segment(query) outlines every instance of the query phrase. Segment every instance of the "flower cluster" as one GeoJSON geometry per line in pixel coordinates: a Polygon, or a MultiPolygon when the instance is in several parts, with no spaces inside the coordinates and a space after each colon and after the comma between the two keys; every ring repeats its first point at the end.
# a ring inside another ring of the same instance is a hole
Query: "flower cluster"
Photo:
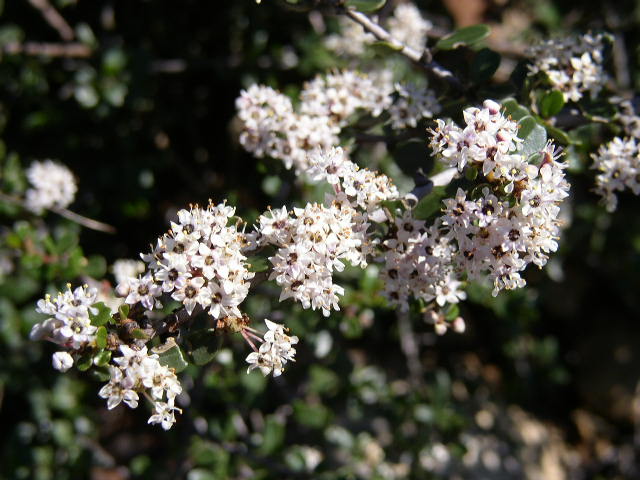
{"type": "Polygon", "coordinates": [[[426,118],[431,118],[441,111],[441,107],[436,98],[435,94],[432,90],[412,84],[403,85],[396,82],[395,89],[396,101],[388,108],[391,119],[391,124],[393,129],[403,129],[409,127],[416,127],[420,120],[426,118]]]}
{"type": "Polygon", "coordinates": [[[240,136],[240,142],[246,150],[260,157],[269,156],[283,161],[287,168],[295,167],[296,171],[303,171],[306,165],[306,158],[309,152],[316,148],[328,148],[338,142],[339,127],[327,122],[326,118],[300,114],[294,111],[293,106],[289,98],[268,86],[252,85],[247,91],[243,90],[236,102],[239,117],[243,124],[240,136]]]}
{"type": "Polygon", "coordinates": [[[390,96],[393,89],[390,72],[386,71],[373,72],[366,75],[355,71],[347,70],[342,72],[320,76],[305,84],[300,95],[301,103],[300,109],[301,113],[316,117],[328,118],[334,124],[342,128],[347,124],[347,119],[358,110],[370,112],[372,116],[377,117],[390,105],[392,100],[390,96]]]}
{"type": "Polygon", "coordinates": [[[291,213],[284,207],[279,210],[271,210],[259,218],[254,239],[257,246],[272,245],[277,247],[276,253],[269,258],[273,268],[270,278],[275,280],[282,289],[280,300],[291,298],[301,303],[304,308],[321,309],[326,317],[332,310],[339,310],[338,296],[344,294],[344,289],[333,282],[333,271],[343,271],[345,260],[355,266],[365,266],[375,243],[368,234],[369,220],[377,217],[380,201],[398,198],[398,192],[387,177],[358,167],[346,157],[342,148],[334,148],[327,152],[319,151],[310,156],[309,177],[313,180],[324,180],[333,185],[336,194],[327,196],[327,206],[315,203],[308,204],[303,208],[294,208],[291,213]]]}
{"type": "Polygon", "coordinates": [[[109,365],[110,381],[100,389],[99,396],[107,400],[107,409],[112,409],[123,402],[133,409],[137,408],[140,392],[153,404],[154,412],[148,420],[149,424],[161,424],[163,429],[168,430],[175,422],[175,412],[181,410],[175,406],[175,397],[181,393],[182,388],[173,370],[159,363],[157,354],[149,354],[146,347],[136,350],[121,344],[120,349],[121,356],[113,360],[115,365],[109,365]]]}
{"type": "Polygon", "coordinates": [[[390,110],[393,128],[403,128],[416,125],[420,119],[430,117],[441,109],[432,90],[412,86],[394,85],[389,71],[363,73],[347,70],[316,77],[304,85],[300,95],[300,105],[297,111],[288,97],[270,87],[255,85],[243,91],[236,101],[238,116],[242,123],[240,142],[245,149],[259,157],[268,156],[282,160],[287,168],[295,168],[297,173],[305,172],[309,166],[309,154],[317,150],[328,150],[339,143],[338,135],[355,112],[366,112],[377,118],[383,111],[390,110]]]}
{"type": "MultiPolygon", "coordinates": [[[[94,315],[98,312],[96,308],[92,306],[96,303],[97,289],[81,286],[73,290],[69,284],[66,291],[59,292],[54,299],[49,295],[38,301],[36,311],[49,316],[46,320],[33,326],[30,335],[31,340],[49,340],[67,349],[78,350],[95,342],[95,335],[97,327],[91,324],[90,315],[94,315]]],[[[66,352],[59,352],[53,356],[53,364],[56,369],[66,372],[73,364],[73,358],[66,352]]]]}
{"type": "Polygon", "coordinates": [[[500,105],[488,99],[482,109],[469,108],[464,111],[466,127],[462,129],[453,124],[440,121],[432,133],[431,147],[447,165],[463,168],[475,168],[482,173],[480,181],[489,184],[473,197],[459,188],[455,197],[445,200],[445,210],[441,219],[445,234],[454,240],[457,246],[454,263],[471,278],[480,278],[486,273],[494,284],[494,296],[502,289],[521,288],[525,283],[520,274],[530,262],[542,267],[546,263],[549,253],[557,250],[560,204],[568,195],[569,184],[565,181],[564,166],[556,160],[558,155],[550,141],[538,154],[528,157],[522,153],[521,141],[517,136],[517,124],[500,113],[500,105]]]}
{"type": "Polygon", "coordinates": [[[592,98],[598,94],[607,79],[603,66],[603,51],[605,39],[604,35],[587,34],[580,36],[561,39],[549,40],[540,43],[529,50],[529,55],[533,61],[529,68],[531,74],[545,73],[553,87],[561,91],[566,101],[579,101],[587,91],[592,98]]]}
{"type": "Polygon", "coordinates": [[[411,211],[406,211],[403,215],[396,218],[391,231],[393,235],[384,242],[385,251],[382,259],[383,265],[382,277],[384,281],[384,295],[391,305],[398,306],[404,311],[408,310],[410,297],[430,302],[435,300],[438,306],[456,303],[466,298],[466,294],[461,288],[463,284],[457,277],[452,259],[457,249],[449,237],[442,235],[437,225],[427,228],[424,221],[413,219],[411,211]]]}
{"type": "Polygon", "coordinates": [[[594,161],[593,168],[599,172],[596,177],[596,192],[604,199],[608,212],[613,212],[617,207],[617,198],[616,193],[629,189],[636,195],[640,195],[640,150],[637,138],[625,138],[615,137],[612,141],[600,147],[597,153],[592,155],[594,161]]]}
{"type": "Polygon", "coordinates": [[[236,210],[223,203],[218,205],[211,204],[206,208],[195,207],[178,211],[178,222],[172,222],[169,232],[160,237],[150,253],[141,256],[149,269],[143,277],[125,279],[115,290],[129,304],[141,303],[148,310],[161,307],[160,298],[163,294],[170,294],[173,299],[182,303],[190,315],[198,305],[216,319],[227,316],[240,317],[239,305],[248,294],[250,280],[255,274],[248,271],[248,265],[242,250],[246,245],[245,235],[237,229],[236,225],[229,225],[236,210]]]}
{"type": "MultiPolygon", "coordinates": [[[[420,51],[424,49],[427,37],[427,32],[432,28],[432,24],[424,18],[417,7],[411,3],[402,3],[397,6],[392,15],[386,20],[386,25],[392,37],[415,49],[420,51]]],[[[341,56],[359,57],[364,53],[367,45],[374,43],[376,39],[373,35],[368,33],[357,23],[345,17],[339,17],[339,23],[340,33],[327,36],[325,46],[330,50],[341,56]]]]}
{"type": "Polygon", "coordinates": [[[65,166],[50,160],[33,162],[26,172],[26,175],[32,187],[27,190],[25,196],[25,203],[28,209],[38,214],[42,213],[43,210],[56,207],[59,208],[64,208],[71,204],[75,197],[77,186],[75,180],[71,171],[65,166]]]}
{"type": "Polygon", "coordinates": [[[286,332],[288,329],[282,325],[274,323],[265,318],[265,323],[268,329],[263,338],[259,348],[247,356],[246,360],[249,365],[247,372],[248,373],[257,368],[262,372],[265,376],[272,372],[274,377],[280,376],[284,370],[284,365],[289,361],[295,362],[295,358],[296,351],[293,345],[297,344],[299,340],[297,336],[289,336],[286,332]]]}

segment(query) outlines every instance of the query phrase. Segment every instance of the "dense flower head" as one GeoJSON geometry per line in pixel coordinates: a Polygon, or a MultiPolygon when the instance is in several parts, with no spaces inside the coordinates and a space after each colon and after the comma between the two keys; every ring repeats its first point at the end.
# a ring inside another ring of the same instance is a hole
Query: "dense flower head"
{"type": "Polygon", "coordinates": [[[548,259],[548,254],[557,250],[560,204],[568,195],[569,184],[565,181],[564,168],[567,166],[557,161],[558,153],[551,141],[536,155],[527,156],[522,153],[521,141],[517,136],[517,124],[501,114],[499,104],[486,100],[482,109],[472,108],[464,110],[465,128],[438,120],[436,129],[432,130],[431,148],[445,164],[456,167],[461,171],[466,168],[477,168],[481,173],[479,182],[490,184],[472,196],[459,188],[455,197],[444,201],[445,207],[441,220],[443,234],[452,239],[458,247],[453,259],[459,271],[464,271],[470,279],[488,276],[494,284],[494,295],[503,289],[520,288],[526,284],[520,274],[530,262],[542,267],[548,259]]]}
{"type": "Polygon", "coordinates": [[[115,358],[109,368],[111,378],[107,384],[103,386],[99,392],[99,396],[107,400],[107,408],[112,409],[123,402],[131,408],[137,408],[139,400],[139,393],[143,392],[148,399],[152,401],[154,408],[154,413],[149,419],[148,423],[160,424],[167,431],[175,422],[175,412],[181,410],[175,407],[175,397],[182,392],[182,388],[173,370],[160,364],[157,354],[149,354],[146,347],[135,349],[121,344],[120,349],[121,356],[115,358]]]}
{"type": "Polygon", "coordinates": [[[243,125],[243,129],[240,136],[240,142],[245,149],[259,157],[267,156],[282,160],[287,168],[294,168],[298,171],[303,171],[306,165],[306,158],[309,152],[316,148],[327,148],[338,143],[339,128],[320,117],[300,114],[294,111],[291,101],[284,95],[269,87],[254,85],[247,90],[243,90],[236,102],[239,117],[243,125]]]}
{"type": "Polygon", "coordinates": [[[198,305],[216,319],[226,316],[240,317],[241,313],[238,307],[248,294],[250,280],[253,276],[242,250],[246,245],[246,237],[231,220],[236,210],[223,203],[218,205],[210,204],[206,209],[196,206],[177,212],[178,221],[172,223],[169,232],[160,237],[150,253],[141,255],[148,268],[146,275],[126,279],[117,286],[116,291],[129,304],[141,303],[147,310],[161,307],[160,297],[166,294],[183,304],[190,315],[198,305]]]}
{"type": "Polygon", "coordinates": [[[59,208],[64,208],[73,202],[77,190],[77,186],[72,173],[67,167],[51,160],[34,161],[25,173],[31,186],[26,192],[25,201],[26,207],[36,213],[41,213],[43,210],[56,207],[59,208]]]}
{"type": "Polygon", "coordinates": [[[640,195],[640,150],[637,138],[625,138],[615,137],[611,142],[600,146],[598,152],[592,155],[594,161],[593,168],[598,171],[596,178],[596,191],[604,200],[607,210],[611,212],[617,208],[617,197],[616,192],[621,192],[625,190],[630,190],[636,195],[640,195]]]}
{"type": "Polygon", "coordinates": [[[275,378],[283,373],[285,364],[290,361],[295,362],[295,358],[296,351],[293,345],[297,344],[299,340],[297,336],[289,336],[287,328],[280,324],[277,324],[265,318],[265,323],[268,329],[264,336],[261,344],[257,351],[252,352],[247,356],[246,360],[249,365],[247,372],[248,373],[257,368],[266,376],[271,372],[275,378]]]}
{"type": "Polygon", "coordinates": [[[81,286],[72,290],[69,284],[66,291],[60,292],[54,297],[47,295],[42,299],[38,301],[36,311],[51,317],[33,326],[30,336],[34,340],[45,339],[56,343],[69,349],[78,350],[95,341],[95,333],[98,328],[91,324],[90,315],[97,313],[97,309],[92,306],[96,303],[97,289],[81,286]]]}
{"type": "Polygon", "coordinates": [[[429,118],[441,109],[432,90],[393,83],[390,71],[385,70],[363,73],[352,70],[345,70],[317,76],[305,84],[300,94],[300,107],[295,110],[290,99],[270,87],[255,85],[242,92],[236,103],[239,118],[242,124],[240,142],[245,149],[259,157],[269,156],[283,161],[287,168],[294,168],[298,174],[303,173],[309,168],[309,155],[315,151],[326,151],[339,144],[338,136],[354,114],[362,112],[378,118],[387,109],[392,118],[391,126],[398,129],[416,125],[423,118],[429,118]]]}
{"type": "Polygon", "coordinates": [[[346,126],[346,120],[359,109],[370,112],[373,116],[377,116],[390,105],[392,100],[390,96],[393,90],[390,72],[386,71],[374,72],[366,74],[350,70],[329,74],[325,76],[318,76],[313,80],[306,83],[300,95],[301,103],[300,112],[312,116],[329,118],[333,123],[341,127],[346,126]]]}
{"type": "Polygon", "coordinates": [[[410,297],[428,302],[435,301],[439,307],[458,302],[466,298],[466,294],[462,289],[463,284],[458,278],[452,260],[457,248],[448,236],[442,235],[437,225],[426,228],[425,222],[414,218],[410,210],[396,218],[392,229],[393,235],[384,242],[384,254],[381,260],[383,265],[382,276],[384,283],[383,294],[391,305],[398,306],[404,311],[408,310],[410,297]]]}
{"type": "Polygon", "coordinates": [[[545,73],[553,87],[561,91],[566,101],[579,101],[587,91],[592,98],[598,94],[607,80],[607,76],[603,68],[603,53],[605,38],[603,34],[584,34],[586,35],[544,41],[530,48],[529,53],[533,63],[529,66],[530,74],[545,73]]]}

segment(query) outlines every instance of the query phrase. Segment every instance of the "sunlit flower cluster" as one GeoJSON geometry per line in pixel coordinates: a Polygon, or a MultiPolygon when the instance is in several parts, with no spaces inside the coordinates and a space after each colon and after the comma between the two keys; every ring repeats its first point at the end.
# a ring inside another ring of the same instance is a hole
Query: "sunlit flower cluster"
{"type": "Polygon", "coordinates": [[[32,340],[49,340],[67,349],[78,350],[95,341],[95,333],[97,328],[91,324],[90,315],[95,315],[98,310],[91,306],[96,302],[97,289],[81,286],[73,290],[69,284],[66,291],[60,292],[54,297],[47,294],[44,299],[38,300],[36,311],[51,317],[33,326],[30,336],[32,340]]]}
{"type": "Polygon", "coordinates": [[[77,186],[72,173],[68,168],[61,164],[49,160],[33,162],[30,167],[26,170],[26,175],[31,187],[26,191],[25,198],[25,203],[27,208],[38,214],[46,209],[53,208],[64,208],[73,202],[77,190],[77,186]]]}
{"type": "Polygon", "coordinates": [[[153,405],[154,412],[148,420],[149,424],[160,424],[164,430],[168,430],[175,422],[175,412],[181,412],[175,405],[175,397],[181,393],[182,388],[173,370],[159,363],[157,354],[149,354],[146,347],[136,350],[121,344],[120,349],[121,356],[115,358],[109,368],[111,377],[108,383],[101,388],[98,395],[107,400],[107,409],[112,409],[121,403],[125,403],[131,408],[137,408],[139,401],[139,394],[142,393],[153,405]]]}
{"type": "Polygon", "coordinates": [[[453,124],[440,121],[432,133],[431,147],[443,162],[459,169],[474,168],[481,172],[477,182],[491,185],[472,195],[459,188],[456,196],[446,200],[442,223],[446,234],[456,241],[457,251],[454,261],[469,278],[480,278],[487,273],[494,285],[494,296],[502,289],[511,289],[523,287],[526,283],[520,274],[530,262],[540,267],[546,264],[548,254],[556,250],[559,233],[559,205],[568,195],[568,185],[563,171],[565,165],[557,161],[558,154],[550,141],[540,152],[528,157],[522,153],[521,140],[516,136],[518,125],[501,114],[499,105],[492,101],[485,101],[483,109],[471,108],[464,110],[466,128],[462,129],[453,124]]]}
{"type": "Polygon", "coordinates": [[[625,138],[615,137],[612,141],[600,147],[597,153],[592,155],[594,161],[593,168],[597,170],[596,181],[596,191],[603,199],[608,211],[615,211],[618,201],[616,193],[626,190],[630,190],[636,195],[640,195],[640,151],[637,138],[625,138]]]}
{"type": "Polygon", "coordinates": [[[598,34],[584,34],[586,35],[544,41],[530,48],[529,53],[533,63],[529,66],[530,74],[545,73],[554,88],[562,92],[566,101],[579,101],[587,92],[593,98],[599,93],[608,78],[603,68],[603,52],[605,41],[604,35],[598,34]]]}
{"type": "Polygon", "coordinates": [[[300,94],[300,104],[297,111],[288,97],[270,87],[255,85],[242,92],[236,103],[239,118],[242,124],[240,142],[246,150],[261,158],[267,156],[282,160],[287,168],[294,168],[298,174],[305,172],[309,166],[309,154],[317,150],[325,151],[339,144],[338,135],[357,112],[366,113],[378,118],[386,109],[390,113],[392,127],[397,129],[416,126],[422,118],[429,118],[441,109],[432,90],[413,86],[394,85],[390,71],[362,73],[350,69],[317,77],[305,84],[300,94]]]}
{"type": "Polygon", "coordinates": [[[249,288],[249,281],[253,276],[242,250],[246,245],[245,235],[231,222],[235,209],[223,203],[218,205],[211,204],[206,208],[195,207],[178,211],[178,222],[172,222],[170,231],[158,239],[151,252],[141,256],[149,269],[144,276],[130,278],[117,285],[116,292],[130,305],[140,303],[148,310],[161,307],[160,298],[165,294],[182,303],[190,315],[198,305],[216,319],[227,316],[241,317],[238,305],[246,298],[249,288]]]}
{"type": "Polygon", "coordinates": [[[282,325],[274,323],[265,318],[265,323],[268,329],[263,338],[259,348],[247,356],[246,360],[249,365],[247,372],[248,373],[257,368],[266,376],[271,372],[275,378],[283,373],[285,364],[290,361],[294,362],[296,351],[293,345],[297,344],[299,340],[297,336],[289,336],[287,333],[288,329],[282,325]]]}

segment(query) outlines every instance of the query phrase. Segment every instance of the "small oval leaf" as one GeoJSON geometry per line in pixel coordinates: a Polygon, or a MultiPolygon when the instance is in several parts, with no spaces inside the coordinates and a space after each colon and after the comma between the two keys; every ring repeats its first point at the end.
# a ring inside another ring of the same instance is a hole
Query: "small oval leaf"
{"type": "Polygon", "coordinates": [[[559,113],[562,109],[564,105],[564,96],[560,91],[554,90],[553,91],[546,93],[542,98],[539,103],[539,107],[541,116],[545,118],[551,117],[559,113]]]}
{"type": "Polygon", "coordinates": [[[387,0],[346,0],[346,7],[351,7],[359,11],[366,13],[373,12],[383,7],[387,0]]]}
{"type": "Polygon", "coordinates": [[[442,50],[451,50],[463,46],[472,45],[487,37],[490,33],[490,29],[487,25],[481,24],[471,26],[462,28],[442,38],[436,43],[435,48],[442,50]]]}

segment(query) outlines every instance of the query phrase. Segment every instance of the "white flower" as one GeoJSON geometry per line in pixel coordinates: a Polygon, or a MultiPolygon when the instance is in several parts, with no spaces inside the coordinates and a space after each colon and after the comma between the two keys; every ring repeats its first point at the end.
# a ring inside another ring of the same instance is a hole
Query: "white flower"
{"type": "Polygon", "coordinates": [[[265,319],[268,330],[265,334],[263,341],[258,350],[251,353],[247,356],[246,360],[249,365],[247,373],[258,367],[264,376],[272,372],[274,377],[281,375],[284,370],[284,365],[289,361],[295,361],[296,350],[292,347],[299,342],[298,337],[287,335],[284,326],[265,319]]]}
{"type": "Polygon", "coordinates": [[[74,362],[73,358],[68,352],[60,351],[53,354],[52,358],[52,362],[54,369],[63,372],[67,371],[73,366],[74,362]]]}
{"type": "Polygon", "coordinates": [[[61,208],[67,207],[74,199],[77,188],[75,180],[70,170],[65,166],[50,160],[33,162],[26,172],[27,177],[32,187],[27,190],[25,199],[26,207],[36,213],[40,213],[45,209],[56,207],[61,208]]]}
{"type": "Polygon", "coordinates": [[[96,314],[98,310],[91,306],[96,302],[97,294],[97,289],[86,286],[78,287],[72,291],[69,284],[66,292],[59,292],[55,299],[48,295],[38,301],[36,311],[51,317],[33,326],[30,336],[34,340],[47,339],[67,348],[77,350],[95,341],[95,334],[97,327],[91,325],[90,314],[96,314]]]}
{"type": "Polygon", "coordinates": [[[169,429],[175,421],[174,412],[180,410],[174,406],[175,398],[182,390],[175,373],[170,369],[160,364],[158,360],[158,355],[148,353],[146,347],[137,350],[121,344],[120,349],[121,356],[114,359],[114,365],[109,366],[111,378],[109,382],[100,389],[99,393],[100,397],[107,399],[107,407],[111,410],[122,402],[126,404],[131,408],[137,408],[139,401],[139,393],[144,392],[148,399],[152,400],[154,407],[154,414],[149,418],[149,423],[160,423],[165,430],[169,429]]]}
{"type": "Polygon", "coordinates": [[[562,92],[566,101],[579,101],[585,93],[589,93],[592,98],[598,94],[607,79],[603,66],[603,54],[605,36],[600,34],[596,35],[587,34],[582,36],[548,40],[529,48],[529,55],[534,62],[529,66],[530,74],[534,75],[540,72],[544,73],[554,87],[562,92]]]}
{"type": "Polygon", "coordinates": [[[161,308],[163,304],[157,299],[163,294],[161,286],[156,283],[150,273],[147,273],[144,277],[127,279],[126,283],[129,289],[127,297],[125,299],[126,304],[133,305],[140,302],[147,310],[152,310],[155,308],[161,308]]]}

